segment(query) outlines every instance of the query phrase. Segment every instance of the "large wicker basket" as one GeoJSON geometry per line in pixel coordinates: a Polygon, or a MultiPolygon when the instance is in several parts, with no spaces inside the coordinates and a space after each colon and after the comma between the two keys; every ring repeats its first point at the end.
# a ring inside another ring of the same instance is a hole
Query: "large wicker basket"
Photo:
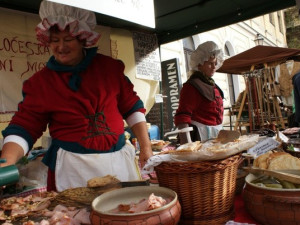
{"type": "Polygon", "coordinates": [[[242,159],[240,154],[221,160],[214,161],[180,162],[164,162],[157,166],[155,168],[158,180],[160,186],[167,187],[175,191],[177,194],[182,207],[182,211],[180,224],[207,225],[211,224],[215,225],[220,224],[224,224],[234,216],[234,199],[236,186],[237,168],[242,159]]]}

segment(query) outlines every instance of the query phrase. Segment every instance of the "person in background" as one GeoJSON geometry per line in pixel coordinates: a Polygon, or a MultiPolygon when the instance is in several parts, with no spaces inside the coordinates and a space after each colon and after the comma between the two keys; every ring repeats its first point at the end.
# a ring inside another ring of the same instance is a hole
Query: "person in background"
{"type": "Polygon", "coordinates": [[[131,128],[140,143],[140,160],[142,167],[148,158],[152,156],[152,151],[145,119],[145,109],[143,103],[133,89],[133,85],[124,74],[124,64],[120,61],[97,53],[97,47],[90,47],[96,44],[100,35],[92,30],[96,24],[96,18],[94,12],[42,0],[39,13],[42,20],[36,27],[37,39],[44,45],[49,46],[53,54],[44,68],[23,83],[23,100],[18,104],[18,109],[7,128],[2,131],[4,142],[1,157],[8,161],[0,165],[2,167],[14,164],[28,152],[36,141],[41,136],[48,126],[52,142],[43,159],[44,163],[49,167],[47,190],[62,191],[69,188],[85,187],[88,180],[94,177],[109,175],[115,176],[122,181],[136,180],[140,179],[139,172],[135,159],[135,147],[125,142],[124,127],[124,119],[131,128]]]}
{"type": "MultiPolygon", "coordinates": [[[[216,137],[222,128],[223,114],[223,92],[215,82],[212,77],[217,69],[220,68],[223,63],[223,53],[214,42],[208,40],[207,42],[200,44],[197,48],[191,55],[190,65],[192,69],[190,78],[187,81],[183,86],[180,93],[179,107],[178,108],[175,115],[174,120],[175,125],[180,129],[191,126],[195,129],[191,133],[191,140],[195,141],[199,140],[204,141],[216,137]]],[[[187,143],[189,139],[185,133],[179,133],[180,144],[187,143]]]]}
{"type": "Polygon", "coordinates": [[[294,124],[292,125],[297,125],[298,128],[300,124],[300,71],[296,71],[298,72],[292,77],[293,90],[294,110],[295,115],[294,116],[294,124]]]}
{"type": "Polygon", "coordinates": [[[289,116],[288,119],[288,128],[282,131],[283,134],[290,135],[297,135],[297,137],[300,133],[300,89],[300,72],[299,70],[293,75],[292,79],[293,89],[293,103],[294,101],[293,107],[293,111],[294,113],[289,116]]]}

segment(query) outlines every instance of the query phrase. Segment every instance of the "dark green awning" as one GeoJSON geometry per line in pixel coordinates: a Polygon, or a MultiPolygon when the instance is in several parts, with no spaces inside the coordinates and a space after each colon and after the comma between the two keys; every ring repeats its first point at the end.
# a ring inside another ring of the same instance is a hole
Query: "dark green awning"
{"type": "MultiPolygon", "coordinates": [[[[296,4],[295,0],[154,0],[156,24],[156,28],[154,29],[149,28],[130,22],[97,13],[97,18],[98,24],[118,28],[122,28],[132,30],[142,30],[157,34],[159,44],[162,44],[177,40],[203,32],[222,27],[259,16],[272,12],[295,6],[296,4]]],[[[0,7],[13,9],[37,14],[41,0],[0,0],[0,7]]]]}

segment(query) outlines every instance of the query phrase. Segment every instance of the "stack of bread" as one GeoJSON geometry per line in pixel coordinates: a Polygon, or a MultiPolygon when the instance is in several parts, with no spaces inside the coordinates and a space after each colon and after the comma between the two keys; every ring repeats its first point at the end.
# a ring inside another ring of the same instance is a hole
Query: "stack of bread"
{"type": "Polygon", "coordinates": [[[199,151],[201,149],[202,143],[199,141],[194,141],[196,142],[192,142],[181,145],[174,151],[170,153],[178,153],[176,154],[185,153],[190,153],[199,151]]]}
{"type": "Polygon", "coordinates": [[[169,142],[162,140],[151,140],[151,146],[153,150],[162,150],[165,146],[169,144],[171,142],[169,142]]]}
{"type": "Polygon", "coordinates": [[[289,154],[290,153],[273,151],[268,151],[268,152],[261,155],[255,159],[253,163],[253,167],[256,167],[261,169],[276,170],[300,170],[300,159],[289,154]]]}

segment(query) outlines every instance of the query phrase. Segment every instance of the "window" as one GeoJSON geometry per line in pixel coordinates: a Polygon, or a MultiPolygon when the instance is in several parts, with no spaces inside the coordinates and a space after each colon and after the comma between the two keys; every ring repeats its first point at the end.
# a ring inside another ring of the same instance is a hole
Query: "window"
{"type": "Polygon", "coordinates": [[[187,37],[189,38],[184,38],[183,41],[184,54],[185,58],[186,66],[186,72],[188,73],[190,69],[189,67],[190,57],[192,53],[195,49],[194,41],[193,41],[192,37],[187,37]]]}
{"type": "MultiPolygon", "coordinates": [[[[230,99],[230,103],[232,106],[235,102],[234,88],[233,79],[233,75],[231,74],[227,74],[228,81],[229,93],[230,99]]],[[[224,50],[225,59],[230,57],[230,52],[227,45],[225,43],[224,50]]]]}
{"type": "Polygon", "coordinates": [[[279,30],[282,34],[283,32],[283,27],[282,20],[281,11],[278,11],[277,14],[279,26],[279,30]]]}
{"type": "Polygon", "coordinates": [[[272,25],[275,25],[274,18],[274,17],[273,13],[270,13],[269,16],[269,20],[272,25]]]}

